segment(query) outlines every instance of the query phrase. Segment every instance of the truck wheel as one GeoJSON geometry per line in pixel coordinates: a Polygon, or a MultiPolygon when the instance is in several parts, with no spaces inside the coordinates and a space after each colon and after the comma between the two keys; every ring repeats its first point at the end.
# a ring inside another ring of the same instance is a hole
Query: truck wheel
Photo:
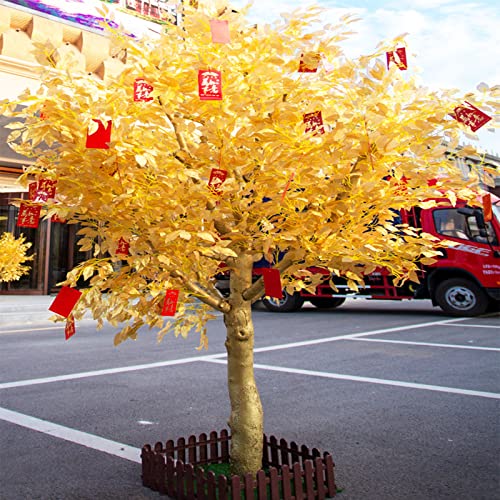
{"type": "Polygon", "coordinates": [[[341,297],[317,297],[309,299],[309,300],[314,306],[320,309],[330,309],[337,308],[345,302],[345,298],[341,297]]]}
{"type": "Polygon", "coordinates": [[[303,296],[302,298],[298,292],[290,294],[283,290],[283,298],[281,299],[265,297],[262,300],[263,304],[269,311],[274,312],[291,312],[299,310],[302,306],[304,302],[303,296]]]}
{"type": "Polygon", "coordinates": [[[489,303],[488,298],[484,292],[474,283],[468,280],[459,278],[444,280],[437,287],[435,295],[436,301],[443,311],[458,316],[476,316],[482,314],[487,310],[489,303]]]}

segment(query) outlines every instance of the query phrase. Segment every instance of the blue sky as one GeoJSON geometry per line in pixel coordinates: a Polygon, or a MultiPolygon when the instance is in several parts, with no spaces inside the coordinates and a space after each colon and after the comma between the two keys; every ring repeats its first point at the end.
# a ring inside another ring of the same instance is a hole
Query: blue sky
{"type": "MultiPolygon", "coordinates": [[[[329,9],[324,23],[337,21],[340,16],[347,13],[357,14],[362,20],[353,26],[357,34],[343,45],[348,56],[372,51],[380,41],[406,33],[412,71],[418,72],[423,85],[432,87],[457,88],[464,92],[472,91],[479,83],[484,82],[491,86],[500,85],[500,0],[351,0],[320,0],[316,3],[329,9]]],[[[254,0],[248,17],[261,23],[274,21],[283,13],[311,3],[298,0],[254,0]]],[[[479,145],[488,151],[500,154],[500,128],[493,133],[483,129],[478,134],[480,140],[479,145]]],[[[240,7],[250,2],[243,0],[231,0],[234,7],[240,7]]]]}

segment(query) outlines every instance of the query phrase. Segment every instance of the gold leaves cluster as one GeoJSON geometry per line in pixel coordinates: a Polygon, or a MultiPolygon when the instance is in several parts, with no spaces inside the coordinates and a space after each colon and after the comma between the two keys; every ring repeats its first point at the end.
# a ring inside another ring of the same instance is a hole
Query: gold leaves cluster
{"type": "Polygon", "coordinates": [[[33,255],[26,255],[32,243],[26,242],[24,236],[17,238],[11,233],[5,232],[0,235],[0,282],[7,282],[16,281],[29,272],[29,267],[26,263],[33,259],[33,255]]]}

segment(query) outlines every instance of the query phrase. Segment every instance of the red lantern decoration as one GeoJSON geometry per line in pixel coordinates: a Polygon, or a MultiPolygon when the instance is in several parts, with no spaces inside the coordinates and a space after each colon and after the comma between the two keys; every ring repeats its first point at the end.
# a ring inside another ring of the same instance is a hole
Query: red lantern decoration
{"type": "Polygon", "coordinates": [[[228,172],[221,169],[217,169],[213,168],[211,172],[208,184],[209,189],[216,195],[220,195],[222,191],[220,186],[223,184],[227,177],[228,172]]]}
{"type": "Polygon", "coordinates": [[[303,120],[306,125],[305,133],[313,132],[313,135],[320,135],[325,133],[321,111],[318,111],[309,113],[303,115],[303,120]]]}
{"type": "Polygon", "coordinates": [[[149,95],[153,90],[153,86],[146,81],[145,79],[141,78],[137,78],[134,82],[134,101],[138,102],[139,101],[143,101],[148,102],[153,100],[154,98],[149,95]]]}
{"type": "Polygon", "coordinates": [[[76,333],[75,321],[72,315],[68,316],[65,328],[65,339],[68,340],[76,333]]]}

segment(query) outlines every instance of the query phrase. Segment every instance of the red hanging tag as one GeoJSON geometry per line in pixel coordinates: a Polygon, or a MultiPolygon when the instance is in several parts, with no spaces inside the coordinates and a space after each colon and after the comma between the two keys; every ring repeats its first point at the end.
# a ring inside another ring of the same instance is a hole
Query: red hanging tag
{"type": "Polygon", "coordinates": [[[129,255],[129,251],[130,245],[122,236],[118,241],[118,245],[115,254],[118,255],[124,255],[128,256],[129,255]]]}
{"type": "Polygon", "coordinates": [[[134,101],[138,102],[139,101],[143,101],[148,102],[153,100],[154,98],[149,95],[153,90],[153,86],[147,82],[144,78],[136,78],[134,82],[134,101]]]}
{"type": "Polygon", "coordinates": [[[300,61],[298,72],[305,73],[316,73],[321,60],[321,54],[312,52],[302,53],[300,61]]]}
{"type": "Polygon", "coordinates": [[[81,296],[82,292],[76,289],[64,286],[61,289],[50,306],[49,305],[49,310],[64,317],[68,317],[81,296]]]}
{"type": "Polygon", "coordinates": [[[37,228],[39,223],[41,209],[41,205],[30,205],[23,203],[21,203],[17,220],[17,226],[20,227],[33,228],[37,228]]]}
{"type": "Polygon", "coordinates": [[[491,120],[491,117],[486,114],[476,107],[465,100],[465,104],[455,107],[454,112],[454,118],[458,121],[466,125],[470,128],[472,132],[475,132],[491,120]]]}
{"type": "Polygon", "coordinates": [[[280,277],[279,269],[263,268],[262,272],[264,283],[265,295],[269,297],[281,299],[283,298],[282,287],[280,277]]]}
{"type": "Polygon", "coordinates": [[[215,194],[218,195],[222,194],[221,185],[223,184],[227,177],[228,172],[226,170],[218,169],[213,168],[211,172],[208,184],[209,189],[215,194]]]}
{"type": "Polygon", "coordinates": [[[45,201],[48,199],[52,199],[55,197],[57,181],[49,179],[40,179],[38,183],[38,190],[39,194],[42,193],[42,196],[45,197],[45,201]]]}
{"type": "Polygon", "coordinates": [[[229,43],[230,39],[229,24],[227,20],[210,20],[210,25],[212,40],[213,43],[229,43]]]}
{"type": "Polygon", "coordinates": [[[179,290],[167,290],[165,298],[161,315],[164,316],[175,316],[179,294],[179,290]]]}
{"type": "Polygon", "coordinates": [[[201,100],[222,100],[222,80],[220,71],[209,69],[211,70],[199,70],[198,75],[198,82],[199,96],[201,100]]]}
{"type": "Polygon", "coordinates": [[[29,200],[32,201],[36,201],[38,188],[38,182],[33,182],[28,185],[29,193],[29,200]]]}
{"type": "Polygon", "coordinates": [[[65,328],[65,339],[68,340],[76,333],[76,330],[74,318],[72,315],[69,315],[67,319],[67,320],[65,328]]]}
{"type": "Polygon", "coordinates": [[[288,181],[286,185],[282,194],[281,201],[282,203],[285,198],[287,192],[294,178],[295,174],[295,172],[293,172],[288,181]]]}
{"type": "Polygon", "coordinates": [[[389,69],[391,63],[396,64],[400,70],[407,70],[408,66],[407,65],[407,60],[406,51],[405,47],[401,47],[392,51],[386,52],[387,68],[389,69]]]}
{"type": "Polygon", "coordinates": [[[313,135],[320,135],[325,133],[321,111],[317,111],[309,113],[303,115],[303,120],[306,125],[305,133],[313,132],[313,135]]]}
{"type": "Polygon", "coordinates": [[[97,123],[98,127],[96,131],[91,134],[87,133],[86,147],[89,148],[105,149],[109,149],[109,143],[111,139],[112,120],[108,120],[106,127],[104,125],[100,120],[92,120],[97,123]]]}
{"type": "Polygon", "coordinates": [[[56,214],[54,214],[51,218],[51,222],[54,223],[66,223],[66,220],[61,218],[56,214]]]}
{"type": "Polygon", "coordinates": [[[489,222],[492,221],[493,217],[492,206],[491,194],[490,193],[486,194],[482,197],[483,210],[484,218],[485,222],[489,222]]]}

